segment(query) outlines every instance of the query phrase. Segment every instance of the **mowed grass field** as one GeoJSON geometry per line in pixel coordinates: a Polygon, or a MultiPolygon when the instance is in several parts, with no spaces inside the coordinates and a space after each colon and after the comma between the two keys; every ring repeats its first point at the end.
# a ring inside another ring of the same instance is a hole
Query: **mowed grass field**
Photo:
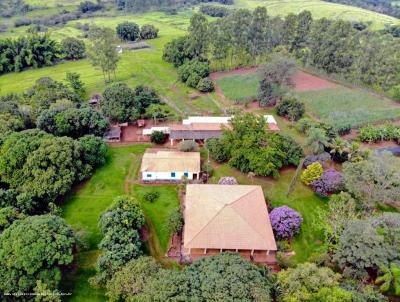
{"type": "MultiPolygon", "coordinates": [[[[310,115],[323,121],[336,125],[345,125],[349,124],[355,128],[365,124],[382,122],[383,121],[400,119],[400,104],[362,89],[354,88],[349,88],[339,85],[336,88],[297,92],[293,92],[296,96],[306,104],[306,109],[310,115]]],[[[257,74],[251,74],[226,76],[217,79],[217,84],[227,98],[233,101],[247,99],[255,97],[259,86],[259,82],[257,74]]]]}

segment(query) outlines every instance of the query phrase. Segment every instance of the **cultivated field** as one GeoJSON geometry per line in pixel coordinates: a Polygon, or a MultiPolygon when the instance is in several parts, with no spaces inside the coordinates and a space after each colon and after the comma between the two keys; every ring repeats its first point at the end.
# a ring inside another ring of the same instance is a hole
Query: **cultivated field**
{"type": "MultiPolygon", "coordinates": [[[[303,72],[298,72],[291,78],[294,85],[293,92],[300,99],[305,102],[307,111],[314,117],[335,125],[342,125],[349,124],[353,127],[357,127],[362,125],[400,118],[400,106],[394,102],[361,89],[353,89],[342,86],[303,72]]],[[[224,73],[213,75],[214,79],[225,97],[234,102],[256,98],[259,84],[257,75],[253,69],[241,71],[234,71],[231,73],[224,73]]]]}

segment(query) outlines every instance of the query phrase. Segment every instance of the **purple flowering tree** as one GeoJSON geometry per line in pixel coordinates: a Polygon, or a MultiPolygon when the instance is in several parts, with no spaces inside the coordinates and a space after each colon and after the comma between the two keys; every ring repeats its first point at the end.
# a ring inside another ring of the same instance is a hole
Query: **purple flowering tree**
{"type": "Polygon", "coordinates": [[[231,177],[221,177],[218,183],[218,184],[223,185],[238,185],[238,183],[236,179],[237,178],[231,177]]]}
{"type": "Polygon", "coordinates": [[[311,183],[312,188],[317,194],[321,196],[326,197],[331,193],[337,193],[344,189],[344,179],[342,173],[339,172],[333,169],[329,169],[325,171],[324,172],[320,178],[311,183]]]}
{"type": "Polygon", "coordinates": [[[271,222],[275,235],[281,239],[287,239],[292,237],[298,233],[300,229],[303,218],[299,213],[292,209],[286,206],[284,206],[273,209],[270,214],[270,218],[271,222]]]}

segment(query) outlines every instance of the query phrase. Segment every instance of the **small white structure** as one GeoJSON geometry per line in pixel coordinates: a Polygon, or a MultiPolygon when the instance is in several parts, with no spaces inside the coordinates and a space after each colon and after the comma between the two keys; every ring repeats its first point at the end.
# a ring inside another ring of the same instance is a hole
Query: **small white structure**
{"type": "Polygon", "coordinates": [[[145,135],[150,136],[152,133],[157,131],[162,132],[165,134],[170,134],[170,127],[153,127],[151,128],[147,128],[143,129],[143,130],[142,134],[145,135]]]}
{"type": "MultiPolygon", "coordinates": [[[[182,123],[183,125],[200,124],[228,124],[233,117],[234,116],[222,117],[201,116],[192,116],[188,118],[183,120],[182,123]]],[[[271,124],[277,124],[276,120],[275,120],[274,116],[270,115],[264,115],[264,116],[266,123],[271,124]]]]}
{"type": "Polygon", "coordinates": [[[200,162],[200,152],[183,152],[151,149],[146,151],[142,158],[141,171],[142,180],[150,182],[153,181],[179,181],[184,177],[189,180],[198,179],[201,171],[200,162]]]}

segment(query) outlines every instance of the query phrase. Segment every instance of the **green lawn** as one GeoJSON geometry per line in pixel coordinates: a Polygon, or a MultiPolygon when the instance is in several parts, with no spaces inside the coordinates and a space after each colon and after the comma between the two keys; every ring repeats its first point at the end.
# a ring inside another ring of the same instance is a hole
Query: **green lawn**
{"type": "Polygon", "coordinates": [[[217,83],[226,97],[233,101],[240,101],[245,100],[256,97],[259,85],[259,81],[256,74],[249,74],[247,75],[236,75],[223,77],[217,80],[217,83]]]}
{"type": "Polygon", "coordinates": [[[262,186],[265,195],[271,207],[286,205],[300,212],[304,219],[300,234],[296,236],[292,243],[292,247],[296,254],[292,259],[296,263],[305,262],[317,251],[323,238],[323,234],[316,230],[314,226],[314,222],[317,217],[318,212],[322,209],[326,207],[326,201],[314,194],[312,190],[304,185],[299,181],[296,185],[294,190],[288,198],[287,193],[289,185],[293,177],[295,172],[294,168],[283,170],[279,179],[275,180],[271,178],[263,177],[258,177],[251,180],[248,177],[237,170],[232,168],[225,164],[221,165],[214,164],[215,169],[214,174],[211,180],[212,183],[217,183],[220,177],[225,176],[234,176],[240,184],[252,184],[262,186]]]}
{"type": "Polygon", "coordinates": [[[171,235],[166,229],[165,226],[170,213],[173,210],[179,206],[178,190],[177,186],[154,186],[134,185],[133,189],[133,193],[140,201],[146,216],[147,220],[151,223],[150,228],[150,236],[152,236],[152,229],[156,235],[155,240],[149,239],[149,242],[153,242],[152,250],[157,253],[159,257],[163,257],[167,249],[168,242],[171,235]],[[160,197],[152,203],[145,201],[143,197],[145,193],[155,191],[160,192],[160,197]]]}
{"type": "Polygon", "coordinates": [[[68,277],[64,284],[66,292],[72,292],[72,296],[68,297],[68,301],[105,301],[102,292],[91,288],[87,282],[88,278],[94,275],[96,259],[100,252],[97,248],[97,246],[101,239],[101,235],[98,225],[98,220],[100,216],[112,203],[113,199],[117,196],[125,194],[124,187],[125,178],[135,171],[140,162],[141,155],[149,145],[134,145],[134,146],[110,148],[107,163],[102,167],[97,170],[90,180],[75,189],[73,193],[67,198],[63,206],[63,216],[69,224],[76,228],[84,228],[88,233],[88,238],[90,245],[89,251],[78,253],[76,259],[77,271],[68,277]]]}
{"type": "Polygon", "coordinates": [[[351,89],[343,87],[333,89],[328,89],[317,91],[313,91],[298,93],[299,97],[306,103],[306,109],[322,120],[330,123],[334,125],[340,125],[349,124],[354,127],[370,123],[381,122],[379,121],[398,119],[400,118],[400,106],[394,102],[359,89],[351,89]]]}

